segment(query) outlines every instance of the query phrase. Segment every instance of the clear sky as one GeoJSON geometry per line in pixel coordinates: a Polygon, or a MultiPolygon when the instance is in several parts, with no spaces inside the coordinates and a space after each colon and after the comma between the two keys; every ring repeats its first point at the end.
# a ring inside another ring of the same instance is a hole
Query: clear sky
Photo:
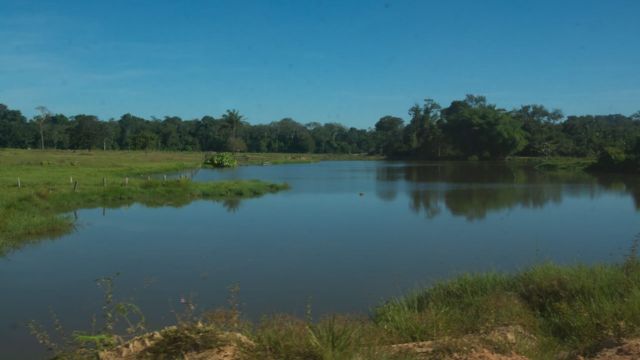
{"type": "Polygon", "coordinates": [[[32,117],[38,104],[68,115],[86,113],[106,119],[128,112],[145,117],[175,115],[190,119],[208,114],[218,116],[229,108],[237,108],[252,123],[263,123],[290,117],[301,122],[337,122],[364,128],[372,126],[379,117],[389,114],[406,118],[407,108],[429,96],[444,105],[469,93],[485,95],[490,102],[509,108],[530,103],[541,103],[551,108],[560,108],[567,114],[606,113],[630,114],[640,109],[640,0],[560,0],[374,1],[273,1],[160,1],[63,1],[0,0],[0,101],[32,117]]]}

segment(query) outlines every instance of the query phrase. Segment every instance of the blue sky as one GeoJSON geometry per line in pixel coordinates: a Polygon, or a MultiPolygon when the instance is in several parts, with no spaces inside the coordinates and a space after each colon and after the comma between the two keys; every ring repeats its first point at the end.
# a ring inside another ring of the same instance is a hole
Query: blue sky
{"type": "Polygon", "coordinates": [[[567,114],[610,113],[630,114],[640,109],[640,0],[471,1],[306,1],[56,1],[0,0],[0,102],[31,116],[39,104],[68,115],[86,113],[114,119],[127,112],[146,117],[172,115],[193,118],[209,114],[217,116],[229,108],[237,108],[254,124],[291,117],[301,122],[337,122],[364,128],[372,126],[379,117],[389,114],[406,118],[407,108],[429,96],[444,105],[469,93],[486,95],[490,102],[509,108],[534,102],[561,109],[567,114]]]}

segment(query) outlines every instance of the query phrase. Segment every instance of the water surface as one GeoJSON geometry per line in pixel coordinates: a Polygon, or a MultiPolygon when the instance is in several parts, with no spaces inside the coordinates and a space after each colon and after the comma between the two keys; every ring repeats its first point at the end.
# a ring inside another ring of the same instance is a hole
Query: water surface
{"type": "Polygon", "coordinates": [[[228,179],[257,179],[290,183],[291,190],[255,199],[223,202],[197,201],[180,208],[146,208],[139,205],[113,210],[93,209],[77,211],[78,231],[61,238],[28,246],[0,260],[0,348],[5,359],[43,356],[23,326],[31,318],[48,325],[52,308],[68,330],[89,328],[91,315],[99,312],[102,293],[93,280],[120,273],[116,280],[116,297],[133,301],[141,307],[153,327],[175,321],[174,312],[184,310],[179,298],[191,299],[201,307],[225,306],[229,286],[239,285],[243,311],[251,318],[276,311],[302,315],[309,303],[315,315],[337,312],[365,312],[382,300],[463,272],[495,270],[513,271],[541,261],[596,263],[619,261],[628,250],[634,235],[640,231],[640,189],[638,177],[595,177],[585,174],[550,174],[499,163],[324,162],[313,164],[242,167],[230,170],[200,170],[193,181],[228,179]]]}

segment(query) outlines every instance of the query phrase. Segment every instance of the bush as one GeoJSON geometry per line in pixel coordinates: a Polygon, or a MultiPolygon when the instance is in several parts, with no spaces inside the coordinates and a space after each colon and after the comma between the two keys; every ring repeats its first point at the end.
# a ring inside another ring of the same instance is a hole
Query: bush
{"type": "Polygon", "coordinates": [[[640,171],[640,161],[633,153],[633,149],[624,150],[619,148],[611,147],[606,147],[601,150],[597,162],[590,168],[593,170],[610,172],[633,173],[640,171]]]}
{"type": "Polygon", "coordinates": [[[213,167],[220,168],[229,168],[236,167],[238,163],[233,154],[229,153],[219,153],[214,155],[205,162],[213,167]]]}

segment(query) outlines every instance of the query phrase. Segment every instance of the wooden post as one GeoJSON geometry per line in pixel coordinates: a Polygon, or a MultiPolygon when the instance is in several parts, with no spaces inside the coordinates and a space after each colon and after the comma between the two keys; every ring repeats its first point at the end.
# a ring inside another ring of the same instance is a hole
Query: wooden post
{"type": "Polygon", "coordinates": [[[106,177],[103,177],[103,187],[106,187],[107,184],[106,177]]]}
{"type": "Polygon", "coordinates": [[[75,181],[74,184],[73,191],[76,192],[77,190],[78,185],[78,181],[75,181]]]}
{"type": "Polygon", "coordinates": [[[163,181],[166,182],[167,178],[167,177],[166,173],[163,177],[163,181]]]}
{"type": "Polygon", "coordinates": [[[125,184],[124,182],[125,186],[126,188],[128,185],[128,181],[129,181],[128,177],[125,177],[125,184]]]}
{"type": "Polygon", "coordinates": [[[17,183],[18,188],[21,188],[21,181],[19,177],[18,176],[17,183]]]}
{"type": "Polygon", "coordinates": [[[70,176],[70,184],[73,184],[73,178],[74,177],[70,176]]]}

